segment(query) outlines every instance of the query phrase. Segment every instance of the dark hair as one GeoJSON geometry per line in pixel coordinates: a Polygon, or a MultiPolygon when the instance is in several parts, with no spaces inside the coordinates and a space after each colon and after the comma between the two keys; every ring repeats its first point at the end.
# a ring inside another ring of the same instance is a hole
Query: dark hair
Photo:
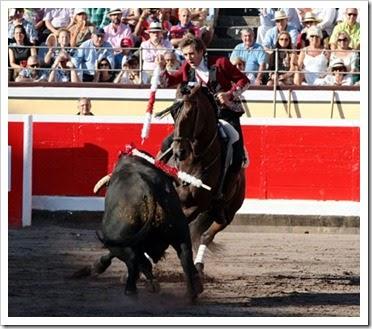
{"type": "Polygon", "coordinates": [[[107,62],[109,66],[109,70],[110,70],[112,69],[111,64],[109,60],[106,58],[105,57],[101,58],[99,61],[98,59],[97,65],[98,63],[97,67],[98,66],[103,62],[101,61],[105,61],[107,62]]]}
{"type": "Polygon", "coordinates": [[[31,44],[28,37],[25,29],[23,25],[21,24],[19,24],[14,27],[13,37],[14,43],[15,41],[14,34],[16,29],[18,28],[21,29],[21,30],[24,35],[24,44],[27,45],[31,45],[31,44]]]}
{"type": "Polygon", "coordinates": [[[191,36],[187,36],[180,41],[179,48],[181,49],[191,45],[193,45],[195,46],[195,50],[199,52],[201,51],[205,52],[206,48],[206,47],[203,41],[199,38],[194,37],[190,35],[191,36]]]}

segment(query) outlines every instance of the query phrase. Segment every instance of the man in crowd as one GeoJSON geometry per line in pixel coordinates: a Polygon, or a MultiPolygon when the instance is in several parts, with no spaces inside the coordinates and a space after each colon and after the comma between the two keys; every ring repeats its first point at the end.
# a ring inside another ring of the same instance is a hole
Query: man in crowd
{"type": "Polygon", "coordinates": [[[16,76],[15,82],[36,82],[47,81],[48,79],[47,75],[44,70],[40,70],[40,63],[37,56],[33,55],[34,56],[30,56],[27,60],[27,67],[22,69],[21,70],[17,77],[16,76]]]}
{"type": "Polygon", "coordinates": [[[86,115],[91,116],[95,115],[91,112],[91,101],[89,98],[85,97],[81,97],[78,101],[77,107],[78,109],[77,115],[86,115]]]}

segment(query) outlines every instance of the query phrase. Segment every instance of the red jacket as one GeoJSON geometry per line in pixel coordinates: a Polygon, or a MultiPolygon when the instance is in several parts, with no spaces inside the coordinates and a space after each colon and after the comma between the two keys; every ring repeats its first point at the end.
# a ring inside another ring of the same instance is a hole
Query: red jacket
{"type": "MultiPolygon", "coordinates": [[[[208,62],[209,67],[213,64],[216,68],[216,79],[219,83],[221,87],[221,91],[228,92],[233,96],[234,95],[239,94],[245,90],[249,84],[249,81],[245,74],[239,71],[227,58],[223,57],[219,57],[214,64],[210,59],[208,62]]],[[[168,87],[176,85],[182,82],[187,82],[188,78],[187,73],[191,66],[185,61],[182,66],[175,72],[169,73],[166,71],[162,77],[166,81],[165,85],[168,87]]]]}

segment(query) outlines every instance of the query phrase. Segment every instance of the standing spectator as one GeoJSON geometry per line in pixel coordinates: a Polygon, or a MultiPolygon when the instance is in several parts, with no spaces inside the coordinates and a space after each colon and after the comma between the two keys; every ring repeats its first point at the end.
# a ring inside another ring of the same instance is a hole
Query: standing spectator
{"type": "Polygon", "coordinates": [[[154,8],[144,8],[140,16],[137,24],[133,33],[134,36],[136,40],[135,44],[138,45],[142,42],[148,40],[149,38],[149,34],[145,32],[149,29],[151,23],[160,21],[160,9],[154,8]]]}
{"type": "Polygon", "coordinates": [[[8,54],[9,56],[9,64],[12,69],[9,73],[10,75],[10,79],[13,80],[19,73],[21,68],[23,68],[27,66],[28,57],[33,55],[37,55],[36,47],[32,46],[27,37],[25,29],[22,25],[17,25],[14,29],[14,33],[13,38],[15,42],[11,43],[9,46],[8,54]]]}
{"type": "Polygon", "coordinates": [[[99,28],[103,28],[109,24],[110,23],[110,19],[107,15],[110,9],[108,8],[85,8],[85,10],[88,16],[90,21],[95,27],[99,28]]]}
{"type": "Polygon", "coordinates": [[[50,34],[48,38],[49,39],[48,48],[48,52],[45,54],[44,59],[44,63],[50,67],[53,63],[55,59],[61,51],[63,51],[67,53],[72,57],[75,51],[75,50],[71,48],[70,39],[70,31],[66,29],[60,29],[57,33],[56,43],[50,41],[56,36],[54,34],[50,34]]]}
{"type": "Polygon", "coordinates": [[[318,85],[339,86],[350,86],[353,84],[351,76],[347,74],[347,69],[342,60],[338,59],[333,62],[331,62],[330,69],[331,73],[329,74],[324,78],[319,78],[315,80],[314,85],[318,85]]]}
{"type": "Polygon", "coordinates": [[[40,69],[40,64],[37,56],[35,54],[34,56],[30,56],[27,61],[27,64],[26,68],[21,69],[18,76],[16,77],[15,82],[37,82],[46,81],[48,80],[47,75],[44,71],[40,69]]]}
{"type": "Polygon", "coordinates": [[[69,8],[45,8],[45,14],[43,20],[45,21],[45,25],[47,29],[47,34],[53,33],[57,35],[58,34],[58,30],[62,28],[66,28],[68,29],[72,21],[73,15],[73,9],[69,8]]]}
{"type": "Polygon", "coordinates": [[[85,115],[92,116],[94,115],[92,111],[91,113],[91,101],[89,98],[85,97],[81,97],[78,101],[77,107],[78,109],[77,115],[85,115]]]}
{"type": "Polygon", "coordinates": [[[114,64],[114,56],[112,47],[110,43],[104,41],[104,37],[105,33],[102,28],[96,28],[93,32],[90,40],[83,42],[74,55],[73,62],[79,71],[79,75],[82,81],[86,82],[93,81],[95,73],[96,64],[98,59],[104,58],[108,59],[112,68],[114,64]]]}
{"type": "MultiPolygon", "coordinates": [[[[307,12],[303,15],[302,22],[302,23],[304,27],[298,36],[296,48],[301,49],[308,46],[309,45],[309,41],[307,38],[307,29],[311,27],[312,26],[316,26],[319,22],[320,24],[320,20],[318,20],[312,12],[307,12]]],[[[324,36],[324,32],[323,32],[323,38],[324,36]]]]}
{"type": "Polygon", "coordinates": [[[124,24],[128,24],[131,29],[131,30],[133,34],[136,25],[137,25],[140,15],[141,15],[140,10],[139,8],[121,8],[122,10],[122,23],[124,24]]]}
{"type": "Polygon", "coordinates": [[[64,51],[61,51],[55,60],[51,68],[51,71],[49,75],[48,82],[80,82],[80,79],[76,71],[74,64],[72,63],[70,55],[64,51]]]}
{"type": "Polygon", "coordinates": [[[269,79],[267,83],[268,86],[271,86],[275,84],[275,82],[279,85],[293,85],[293,71],[297,71],[297,58],[296,53],[292,50],[291,37],[287,31],[283,31],[279,33],[275,48],[278,52],[277,56],[275,52],[269,55],[269,61],[268,70],[272,71],[279,70],[277,77],[275,72],[269,73],[269,79]],[[276,57],[279,60],[276,67],[276,57]]]}
{"type": "Polygon", "coordinates": [[[44,13],[44,8],[25,8],[24,16],[26,20],[28,20],[32,24],[36,31],[37,32],[38,40],[36,44],[38,45],[45,41],[45,39],[43,39],[43,31],[45,28],[45,22],[43,21],[44,13]]]}
{"type": "Polygon", "coordinates": [[[295,73],[294,79],[295,85],[301,85],[304,79],[305,80],[305,84],[312,85],[317,78],[323,78],[327,72],[329,54],[321,45],[322,32],[317,26],[311,26],[307,32],[307,36],[310,41],[309,46],[301,50],[298,61],[298,70],[303,72],[299,73],[295,73]]]}
{"type": "Polygon", "coordinates": [[[117,69],[121,69],[122,65],[128,60],[132,57],[133,51],[134,50],[130,48],[133,48],[134,44],[131,38],[127,37],[126,37],[122,39],[120,44],[121,48],[121,52],[116,54],[115,54],[114,58],[115,64],[114,68],[117,69]]]}
{"type": "Polygon", "coordinates": [[[158,54],[162,54],[168,49],[172,49],[172,45],[169,40],[164,40],[163,35],[163,31],[160,22],[152,22],[148,30],[146,31],[150,36],[149,40],[142,42],[140,48],[142,52],[143,64],[143,70],[147,71],[148,75],[152,73],[156,66],[155,60],[158,54]]]}
{"type": "MultiPolygon", "coordinates": [[[[330,58],[330,62],[336,62],[337,60],[341,60],[345,66],[347,71],[351,73],[358,71],[358,65],[359,59],[358,52],[353,50],[349,46],[350,42],[350,38],[346,31],[341,31],[336,35],[337,39],[337,46],[335,50],[331,52],[330,58]]],[[[359,75],[355,74],[353,77],[353,81],[359,80],[359,75]]]]}
{"type": "Polygon", "coordinates": [[[192,24],[191,19],[191,14],[189,9],[185,8],[180,8],[178,12],[179,14],[179,23],[176,25],[171,27],[170,33],[170,37],[172,45],[176,48],[187,33],[192,33],[195,37],[199,38],[201,35],[200,28],[192,24]]]}
{"type": "Polygon", "coordinates": [[[20,25],[24,27],[25,32],[28,39],[31,44],[36,45],[38,42],[38,35],[35,28],[31,22],[24,18],[24,8],[12,8],[10,14],[14,14],[9,17],[10,19],[8,23],[8,39],[12,39],[13,38],[15,26],[20,25]]]}
{"type": "Polygon", "coordinates": [[[330,40],[331,48],[332,50],[336,49],[337,45],[337,40],[336,35],[341,31],[347,32],[350,37],[349,47],[353,49],[360,49],[360,25],[357,21],[358,12],[357,8],[346,8],[346,20],[340,23],[334,27],[330,40]]]}
{"type": "Polygon", "coordinates": [[[123,24],[121,21],[122,15],[121,9],[117,8],[118,9],[111,9],[108,13],[109,19],[110,17],[111,23],[104,27],[105,35],[105,41],[111,44],[114,49],[114,53],[119,53],[121,49],[120,44],[121,40],[125,37],[129,37],[132,38],[132,32],[130,28],[127,24],[123,24]]]}
{"type": "Polygon", "coordinates": [[[266,32],[264,40],[263,45],[266,51],[269,51],[274,48],[277,39],[280,32],[285,31],[289,32],[293,46],[296,45],[297,35],[298,37],[298,32],[296,28],[288,24],[288,17],[284,11],[280,10],[275,12],[273,21],[275,21],[275,26],[266,32]]]}
{"type": "Polygon", "coordinates": [[[173,72],[178,70],[181,65],[181,64],[177,59],[175,52],[172,50],[168,50],[164,52],[164,60],[166,64],[165,70],[166,68],[167,72],[173,72]]]}
{"type": "Polygon", "coordinates": [[[245,71],[251,83],[257,85],[265,84],[265,80],[263,83],[264,76],[264,72],[266,68],[267,61],[266,54],[262,46],[255,42],[255,38],[254,31],[250,28],[246,28],[241,30],[241,38],[243,42],[237,45],[234,49],[230,57],[231,62],[236,57],[241,58],[245,63],[245,71]]]}
{"type": "Polygon", "coordinates": [[[70,42],[72,47],[79,47],[84,41],[89,40],[94,29],[94,25],[89,21],[86,11],[82,8],[78,8],[74,10],[74,15],[72,24],[69,28],[71,35],[71,40],[70,42]]]}
{"type": "Polygon", "coordinates": [[[97,66],[95,76],[93,82],[113,82],[115,78],[115,74],[112,70],[111,64],[110,63],[105,57],[97,61],[97,66]]]}

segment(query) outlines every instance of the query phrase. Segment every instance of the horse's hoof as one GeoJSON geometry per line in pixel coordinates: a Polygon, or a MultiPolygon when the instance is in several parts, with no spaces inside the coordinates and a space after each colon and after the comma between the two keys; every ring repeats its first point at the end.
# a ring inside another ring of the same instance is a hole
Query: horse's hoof
{"type": "Polygon", "coordinates": [[[90,266],[86,266],[73,273],[70,277],[72,279],[76,279],[89,276],[92,274],[92,267],[90,266]]]}
{"type": "Polygon", "coordinates": [[[146,280],[146,286],[148,291],[152,293],[158,293],[160,290],[160,286],[159,282],[155,279],[151,280],[146,280]]]}
{"type": "Polygon", "coordinates": [[[195,264],[195,266],[199,274],[200,278],[203,278],[204,276],[204,265],[203,263],[199,263],[199,262],[195,264]]]}

